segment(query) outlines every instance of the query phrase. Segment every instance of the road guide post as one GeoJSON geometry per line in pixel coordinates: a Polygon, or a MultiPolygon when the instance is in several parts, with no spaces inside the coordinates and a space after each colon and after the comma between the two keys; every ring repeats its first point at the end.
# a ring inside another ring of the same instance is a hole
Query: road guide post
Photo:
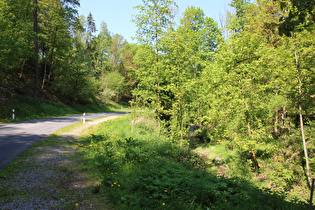
{"type": "Polygon", "coordinates": [[[15,117],[15,111],[16,110],[12,109],[12,118],[14,121],[15,117]]]}
{"type": "Polygon", "coordinates": [[[85,113],[83,113],[83,124],[85,124],[85,113]]]}

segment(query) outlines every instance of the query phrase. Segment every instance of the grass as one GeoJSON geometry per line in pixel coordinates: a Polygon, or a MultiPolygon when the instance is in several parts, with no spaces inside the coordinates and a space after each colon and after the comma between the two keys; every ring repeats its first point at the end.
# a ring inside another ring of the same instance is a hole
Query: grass
{"type": "MultiPolygon", "coordinates": [[[[98,178],[94,176],[93,169],[88,164],[84,164],[86,161],[83,155],[79,141],[75,138],[59,136],[62,134],[59,130],[59,135],[54,134],[43,140],[38,142],[25,151],[2,170],[0,170],[0,208],[4,207],[8,205],[15,206],[14,208],[34,208],[69,209],[80,208],[85,209],[93,207],[99,209],[112,209],[101,194],[95,194],[94,188],[98,186],[100,182],[98,178]]],[[[79,130],[83,131],[88,130],[87,126],[82,127],[82,124],[75,124],[66,129],[66,131],[79,130]]]]}
{"type": "Polygon", "coordinates": [[[130,108],[126,105],[122,105],[112,102],[108,103],[106,106],[97,100],[90,104],[81,104],[74,102],[71,104],[65,104],[61,102],[57,102],[51,99],[44,99],[44,97],[37,97],[18,94],[14,94],[4,103],[0,103],[0,124],[3,123],[13,122],[34,119],[38,119],[43,118],[60,116],[73,115],[85,113],[96,113],[114,111],[125,111],[130,108]],[[12,112],[13,108],[15,111],[15,120],[12,119],[12,112]]]}
{"type": "MultiPolygon", "coordinates": [[[[0,189],[0,204],[14,202],[21,197],[30,198],[31,194],[43,199],[53,199],[59,202],[50,204],[49,208],[89,208],[91,204],[100,209],[247,209],[305,209],[307,204],[296,201],[286,202],[284,195],[259,188],[246,180],[239,177],[229,178],[219,176],[211,170],[207,170],[208,162],[192,151],[188,152],[188,148],[179,148],[179,143],[175,141],[171,142],[163,135],[158,144],[156,139],[158,135],[154,121],[143,118],[137,118],[132,127],[130,121],[133,116],[129,115],[115,120],[107,121],[97,126],[83,127],[81,123],[73,125],[37,143],[8,165],[5,169],[0,171],[0,182],[9,184],[20,172],[36,169],[55,171],[60,178],[47,179],[43,182],[42,191],[36,188],[19,191],[14,185],[4,186],[0,189]],[[76,151],[72,153],[60,153],[71,161],[65,165],[61,163],[53,166],[37,164],[36,161],[41,154],[47,154],[47,148],[60,148],[67,151],[76,151]],[[64,132],[70,132],[74,130],[80,130],[82,135],[76,138],[66,138],[59,136],[64,132]],[[74,190],[70,187],[78,181],[77,176],[85,177],[85,184],[82,188],[74,190]],[[55,190],[52,197],[46,189],[45,184],[55,190]]],[[[208,159],[225,160],[219,164],[224,165],[227,160],[235,155],[225,149],[229,145],[223,145],[197,148],[208,152],[208,159]]]]}
{"type": "MultiPolygon", "coordinates": [[[[233,178],[227,178],[208,172],[204,170],[207,166],[204,160],[194,153],[188,153],[187,148],[182,149],[178,147],[178,142],[171,142],[163,137],[157,145],[157,133],[148,122],[143,121],[134,125],[133,132],[131,130],[130,119],[126,118],[106,122],[93,131],[90,135],[83,137],[85,143],[81,145],[86,154],[89,164],[93,166],[97,169],[96,174],[101,181],[100,189],[104,189],[105,194],[110,200],[116,204],[118,209],[239,209],[305,209],[305,204],[297,202],[287,202],[282,195],[273,193],[267,190],[263,190],[256,187],[246,180],[237,177],[233,178]]],[[[210,151],[222,152],[222,148],[209,147],[210,151]]],[[[224,158],[229,157],[229,155],[221,153],[224,158]]]]}
{"type": "MultiPolygon", "coordinates": [[[[284,196],[286,201],[299,200],[308,204],[309,198],[310,190],[305,179],[304,172],[301,162],[301,155],[303,152],[296,134],[294,132],[291,136],[281,137],[274,141],[270,141],[267,143],[255,143],[255,149],[256,157],[260,168],[255,168],[252,159],[249,155],[248,151],[242,151],[236,146],[233,147],[233,142],[228,141],[214,144],[215,143],[201,144],[194,150],[208,163],[207,170],[209,172],[224,175],[225,177],[241,179],[249,181],[251,185],[261,189],[269,188],[271,192],[281,194],[284,196]]],[[[313,145],[309,144],[308,147],[311,152],[313,145]]]]}

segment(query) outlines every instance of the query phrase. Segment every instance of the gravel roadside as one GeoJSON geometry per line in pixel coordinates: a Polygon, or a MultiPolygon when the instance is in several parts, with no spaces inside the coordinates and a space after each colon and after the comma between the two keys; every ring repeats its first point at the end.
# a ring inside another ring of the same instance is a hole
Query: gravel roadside
{"type": "Polygon", "coordinates": [[[60,135],[53,135],[31,147],[17,158],[4,169],[0,171],[0,209],[113,209],[101,192],[95,190],[99,184],[99,180],[90,173],[88,166],[82,164],[82,152],[80,152],[79,140],[78,136],[87,133],[90,128],[102,122],[116,118],[118,116],[113,116],[88,122],[84,125],[80,125],[76,126],[69,131],[60,135]]]}

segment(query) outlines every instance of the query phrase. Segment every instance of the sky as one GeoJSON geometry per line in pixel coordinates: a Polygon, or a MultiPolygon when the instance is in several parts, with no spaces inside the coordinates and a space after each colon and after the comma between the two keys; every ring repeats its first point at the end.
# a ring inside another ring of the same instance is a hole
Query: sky
{"type": "MultiPolygon", "coordinates": [[[[99,30],[102,22],[106,23],[109,31],[113,34],[119,34],[123,36],[129,43],[134,43],[131,37],[135,37],[137,28],[135,27],[135,23],[131,22],[133,15],[137,14],[137,10],[132,7],[142,4],[142,0],[80,0],[80,5],[81,5],[78,9],[79,15],[83,15],[87,17],[90,11],[95,21],[97,30],[99,30]]],[[[199,7],[203,10],[206,16],[212,18],[220,24],[220,15],[223,16],[229,8],[228,3],[229,5],[230,0],[175,0],[175,1],[179,8],[177,19],[181,18],[183,13],[188,6],[192,6],[199,7]]]]}

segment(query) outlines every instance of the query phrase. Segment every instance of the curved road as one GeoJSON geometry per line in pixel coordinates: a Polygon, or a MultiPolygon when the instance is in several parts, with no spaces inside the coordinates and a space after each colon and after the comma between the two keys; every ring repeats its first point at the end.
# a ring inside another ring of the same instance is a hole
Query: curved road
{"type": "MultiPolygon", "coordinates": [[[[76,123],[82,120],[82,115],[77,115],[75,116],[69,116],[49,118],[19,122],[16,123],[0,124],[0,170],[9,163],[22,152],[32,145],[36,142],[48,137],[51,133],[69,125],[76,123]]],[[[121,114],[125,114],[128,112],[110,112],[108,113],[86,114],[85,119],[87,120],[121,114]]]]}

